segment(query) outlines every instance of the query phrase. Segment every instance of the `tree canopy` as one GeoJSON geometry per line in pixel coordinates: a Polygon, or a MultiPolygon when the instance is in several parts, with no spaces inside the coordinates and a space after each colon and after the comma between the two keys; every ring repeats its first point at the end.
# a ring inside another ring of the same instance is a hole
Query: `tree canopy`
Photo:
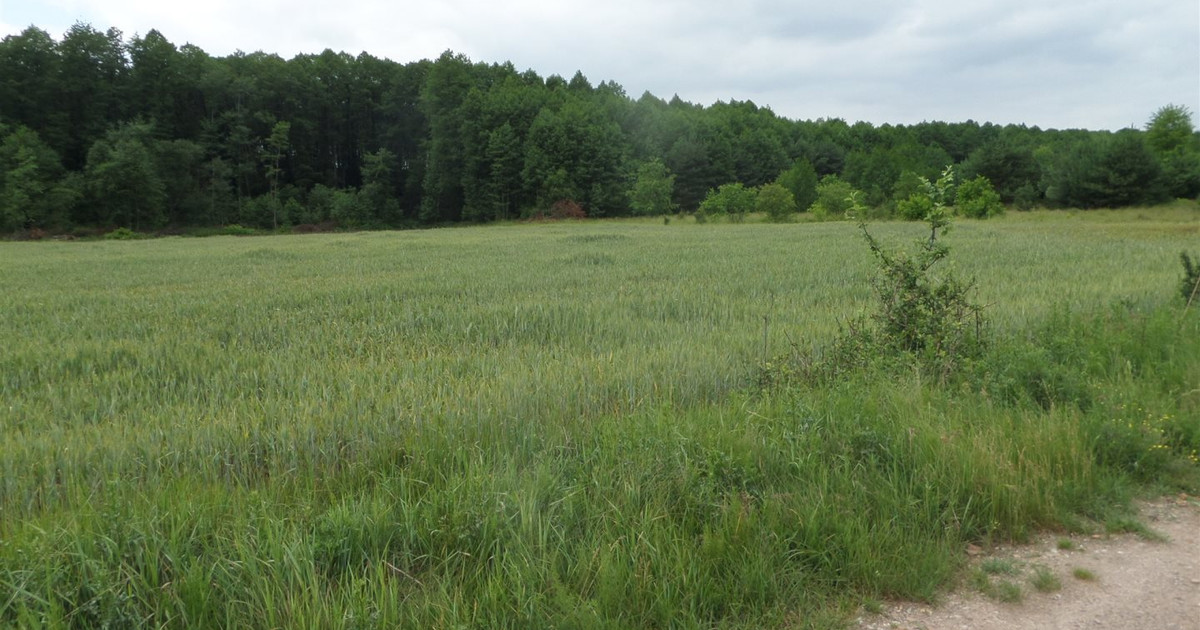
{"type": "Polygon", "coordinates": [[[1014,125],[932,122],[908,126],[850,124],[840,119],[792,121],[752,102],[731,101],[702,106],[646,93],[635,99],[610,80],[594,83],[578,71],[570,80],[518,70],[510,63],[481,63],[448,50],[436,59],[405,63],[329,50],[286,59],[262,51],[215,57],[192,45],[177,46],[156,30],[128,38],[113,28],[103,32],[81,22],[56,39],[36,26],[0,40],[0,231],[36,228],[201,226],[240,222],[258,227],[327,222],[376,227],[489,221],[541,214],[554,204],[568,200],[593,217],[697,210],[710,192],[735,183],[750,193],[773,181],[789,192],[802,211],[818,200],[819,177],[859,191],[863,202],[892,209],[915,178],[936,176],[946,164],[959,163],[964,180],[984,175],[1004,202],[1084,207],[1129,205],[1200,195],[1200,143],[1187,108],[1169,105],[1156,112],[1142,131],[1045,130],[1014,125]]]}

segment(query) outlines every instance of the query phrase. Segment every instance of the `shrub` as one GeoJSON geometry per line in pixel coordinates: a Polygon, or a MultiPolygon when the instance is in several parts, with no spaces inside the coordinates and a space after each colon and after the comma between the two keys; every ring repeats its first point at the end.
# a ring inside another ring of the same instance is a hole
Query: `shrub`
{"type": "Polygon", "coordinates": [[[226,226],[220,230],[220,234],[224,235],[245,236],[257,234],[254,229],[245,227],[239,224],[232,224],[226,226]]]}
{"type": "Polygon", "coordinates": [[[956,202],[958,211],[965,216],[975,218],[987,218],[1003,214],[1004,208],[999,195],[993,188],[990,181],[985,177],[981,175],[959,184],[956,195],[956,202]]]}
{"type": "Polygon", "coordinates": [[[556,201],[551,207],[550,212],[550,217],[554,219],[585,219],[587,215],[583,208],[578,203],[573,200],[567,199],[556,201]]]}
{"type": "Polygon", "coordinates": [[[144,238],[143,235],[128,228],[122,227],[113,230],[105,234],[103,238],[110,240],[130,240],[144,238]]]}
{"type": "Polygon", "coordinates": [[[932,213],[927,219],[931,229],[930,238],[920,242],[916,256],[887,252],[861,223],[860,228],[878,262],[880,272],[873,284],[878,298],[878,310],[874,317],[879,327],[883,342],[896,350],[926,354],[948,368],[979,339],[981,309],[968,298],[974,283],[961,281],[952,274],[935,280],[930,273],[931,268],[948,255],[949,248],[937,240],[938,230],[949,228],[949,222],[932,213]]]}
{"type": "Polygon", "coordinates": [[[817,200],[813,203],[811,210],[816,217],[823,220],[832,217],[842,217],[852,206],[851,196],[856,191],[851,184],[842,180],[837,175],[828,175],[821,180],[817,187],[817,200]]]}
{"type": "Polygon", "coordinates": [[[757,197],[757,189],[747,188],[741,183],[722,184],[717,190],[710,190],[700,205],[700,210],[708,215],[721,215],[726,214],[736,221],[755,208],[757,197]]]}
{"type": "MultiPolygon", "coordinates": [[[[969,299],[973,284],[950,275],[935,279],[929,270],[948,255],[949,249],[938,240],[938,232],[949,228],[949,222],[938,209],[926,216],[931,229],[929,238],[919,242],[917,255],[886,251],[862,222],[859,226],[878,264],[878,274],[872,284],[877,297],[876,312],[868,318],[852,321],[821,357],[801,357],[799,365],[783,362],[764,366],[760,379],[764,385],[800,376],[807,380],[826,381],[869,366],[879,367],[913,365],[943,381],[980,357],[983,345],[982,308],[969,299]]],[[[855,195],[851,195],[852,207],[859,207],[855,195]]]]}
{"type": "Polygon", "coordinates": [[[756,201],[756,210],[766,214],[771,221],[778,222],[785,222],[796,210],[796,204],[793,194],[781,185],[777,184],[765,184],[759,190],[756,201]]]}
{"type": "Polygon", "coordinates": [[[934,208],[933,202],[927,194],[921,193],[916,193],[911,195],[907,198],[897,203],[897,213],[900,218],[912,221],[918,221],[924,219],[934,208]]]}
{"type": "Polygon", "coordinates": [[[1200,257],[1194,262],[1186,252],[1181,252],[1181,259],[1184,269],[1184,276],[1181,281],[1179,286],[1180,294],[1188,305],[1191,305],[1195,300],[1198,293],[1200,293],[1200,257]]]}

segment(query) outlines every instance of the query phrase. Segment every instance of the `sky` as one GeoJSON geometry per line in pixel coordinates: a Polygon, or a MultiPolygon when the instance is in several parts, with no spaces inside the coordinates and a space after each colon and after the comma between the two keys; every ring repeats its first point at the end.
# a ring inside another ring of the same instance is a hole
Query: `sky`
{"type": "Polygon", "coordinates": [[[1200,0],[688,0],[535,0],[343,0],[315,2],[308,0],[0,0],[0,38],[35,24],[57,39],[75,22],[86,22],[101,31],[114,26],[128,37],[156,29],[175,45],[193,44],[216,56],[260,50],[286,57],[330,49],[356,54],[362,52],[404,63],[437,56],[447,49],[486,63],[511,61],[518,69],[569,78],[580,70],[593,84],[615,80],[633,99],[648,91],[666,100],[674,96],[705,105],[728,100],[752,101],[790,119],[841,118],[851,122],[906,124],[935,120],[987,122],[1057,128],[1117,129],[1143,126],[1158,108],[1173,103],[1200,112],[1200,0]]]}

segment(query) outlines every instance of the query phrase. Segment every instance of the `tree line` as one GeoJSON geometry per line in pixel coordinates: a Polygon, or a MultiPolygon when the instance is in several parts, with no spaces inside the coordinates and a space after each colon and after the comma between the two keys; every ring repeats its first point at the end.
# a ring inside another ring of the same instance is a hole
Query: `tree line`
{"type": "Polygon", "coordinates": [[[190,44],[176,46],[156,30],[130,38],[79,22],[57,40],[34,25],[0,43],[0,232],[41,229],[241,225],[262,228],[324,223],[352,227],[389,227],[503,220],[537,215],[565,205],[599,217],[756,207],[745,191],[765,192],[766,211],[791,208],[838,212],[844,192],[879,212],[905,214],[921,185],[935,179],[952,163],[961,182],[985,180],[1001,202],[1017,206],[1117,207],[1200,196],[1200,140],[1186,107],[1166,106],[1153,114],[1144,128],[1117,131],[1047,130],[1021,125],[932,122],[909,125],[850,123],[840,119],[789,120],[751,102],[729,101],[703,106],[646,93],[634,99],[612,80],[593,85],[581,72],[568,79],[518,70],[510,63],[480,63],[448,51],[436,59],[408,63],[331,51],[285,58],[262,52],[215,57],[190,44]]]}

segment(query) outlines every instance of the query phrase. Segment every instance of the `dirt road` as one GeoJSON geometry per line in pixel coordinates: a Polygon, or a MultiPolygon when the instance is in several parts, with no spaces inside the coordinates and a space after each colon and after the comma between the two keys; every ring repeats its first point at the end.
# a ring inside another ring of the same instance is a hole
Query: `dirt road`
{"type": "Polygon", "coordinates": [[[1181,497],[1143,505],[1142,520],[1154,531],[1167,538],[1157,543],[1129,533],[1116,536],[1042,536],[1032,545],[991,550],[972,559],[972,572],[986,566],[996,574],[988,576],[992,583],[1006,582],[1020,586],[1022,601],[1007,604],[966,584],[936,607],[906,603],[888,604],[881,614],[863,613],[857,628],[869,630],[1200,630],[1200,504],[1195,497],[1181,497]],[[1032,585],[1037,569],[1056,577],[1062,588],[1053,589],[1053,580],[1044,580],[1042,592],[1032,585]],[[1070,545],[1060,541],[1069,537],[1070,545]]]}

